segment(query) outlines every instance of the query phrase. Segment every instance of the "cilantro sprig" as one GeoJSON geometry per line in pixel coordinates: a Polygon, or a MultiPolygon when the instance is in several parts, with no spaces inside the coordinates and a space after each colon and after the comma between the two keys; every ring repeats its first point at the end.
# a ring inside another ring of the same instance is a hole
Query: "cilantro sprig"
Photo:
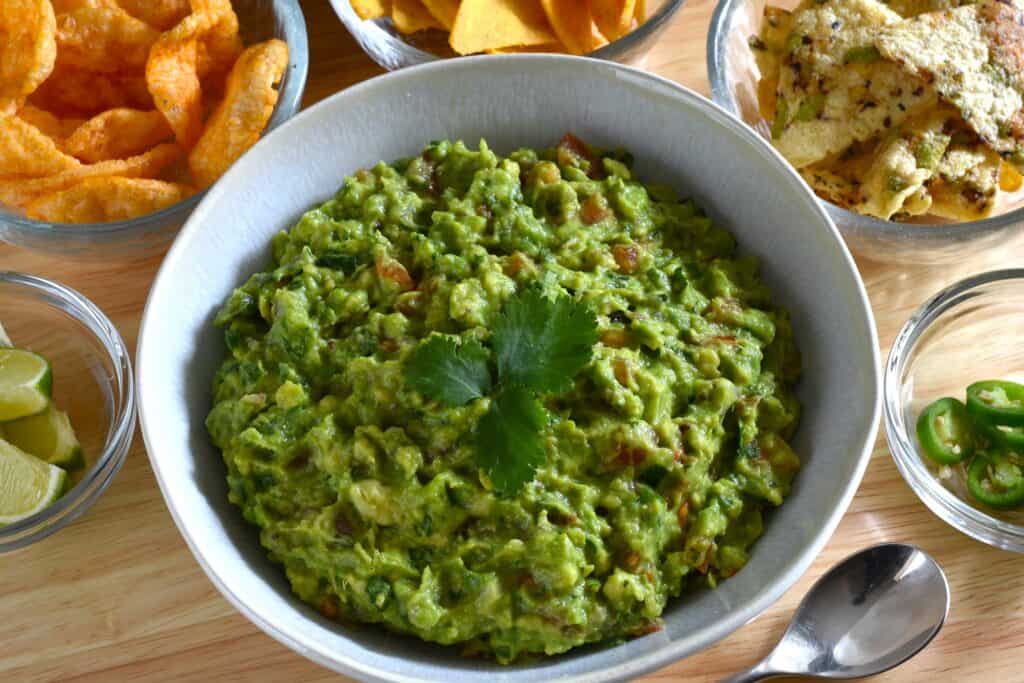
{"type": "Polygon", "coordinates": [[[588,307],[563,294],[553,299],[545,297],[539,288],[533,287],[520,292],[505,304],[495,320],[489,349],[473,339],[457,345],[453,337],[434,336],[419,346],[408,359],[405,370],[405,382],[425,396],[450,407],[458,407],[485,396],[491,396],[489,409],[476,425],[476,464],[485,471],[499,494],[512,495],[533,478],[536,471],[545,462],[545,446],[542,432],[550,417],[538,398],[541,394],[562,393],[571,389],[575,375],[588,364],[598,338],[596,317],[588,307]],[[490,359],[493,351],[498,381],[493,381],[490,359]]]}

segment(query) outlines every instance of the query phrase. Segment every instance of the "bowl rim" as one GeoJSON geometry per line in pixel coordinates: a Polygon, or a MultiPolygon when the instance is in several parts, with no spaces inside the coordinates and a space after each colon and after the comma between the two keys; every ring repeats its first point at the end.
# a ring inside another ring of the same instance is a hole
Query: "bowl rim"
{"type": "Polygon", "coordinates": [[[108,426],[102,453],[83,475],[81,480],[55,503],[24,519],[0,528],[0,553],[20,548],[40,540],[54,533],[86,511],[109,484],[128,454],[134,434],[136,419],[136,393],[135,380],[128,348],[116,327],[98,307],[78,291],[54,281],[36,276],[9,271],[0,271],[0,285],[12,285],[38,296],[53,298],[69,308],[64,311],[84,325],[104,350],[115,373],[112,381],[122,392],[121,405],[108,426]]]}
{"type": "MultiPolygon", "coordinates": [[[[877,435],[882,401],[880,373],[881,366],[877,330],[866,290],[850,254],[836,228],[818,201],[808,202],[831,233],[838,251],[855,280],[853,295],[865,316],[870,338],[865,345],[871,358],[870,410],[867,415],[852,474],[812,541],[790,559],[785,569],[772,582],[766,582],[747,605],[700,632],[670,642],[649,653],[602,669],[558,679],[562,681],[606,681],[631,679],[711,646],[764,612],[803,575],[831,537],[857,491],[869,461],[877,435]]],[[[780,174],[799,180],[799,176],[760,136],[705,97],[670,80],[633,67],[594,58],[551,54],[509,54],[443,59],[382,74],[330,96],[300,113],[278,131],[304,125],[306,120],[338,99],[353,97],[419,77],[423,72],[483,68],[501,65],[511,60],[540,67],[571,64],[580,68],[597,68],[611,70],[662,95],[669,94],[704,112],[716,122],[769,157],[774,157],[780,174]]],[[[150,423],[156,416],[147,416],[145,406],[140,404],[140,424],[152,467],[171,516],[199,565],[223,596],[238,610],[270,637],[326,668],[361,680],[417,682],[429,679],[404,676],[364,664],[350,652],[334,652],[329,656],[308,646],[295,634],[281,631],[247,604],[206,561],[197,539],[186,526],[174,505],[154,447],[160,444],[151,436],[150,423]]],[[[147,335],[154,292],[166,287],[171,268],[181,259],[189,236],[202,228],[203,210],[201,206],[180,232],[158,271],[141,320],[136,357],[140,374],[148,354],[147,335]]],[[[204,199],[204,204],[218,202],[223,189],[217,188],[204,199]]],[[[240,173],[238,164],[228,173],[240,173]]]]}
{"type": "Polygon", "coordinates": [[[972,300],[990,285],[1015,281],[1024,287],[1024,267],[990,271],[967,277],[944,288],[919,307],[904,324],[894,341],[884,372],[884,415],[887,442],[894,462],[909,486],[934,514],[961,532],[977,540],[1001,549],[1024,553],[1024,526],[997,519],[964,501],[938,482],[919,450],[912,427],[905,422],[901,395],[903,387],[902,375],[919,342],[934,322],[949,311],[972,300]]]}
{"type": "MultiPolygon", "coordinates": [[[[43,237],[79,241],[95,237],[106,238],[117,237],[124,233],[147,232],[162,228],[169,219],[181,213],[190,214],[209,191],[209,186],[178,202],[159,210],[133,219],[96,223],[55,223],[34,220],[12,212],[0,205],[0,221],[21,232],[43,237]]],[[[289,57],[282,86],[278,92],[278,99],[271,116],[260,137],[267,135],[275,128],[298,113],[308,77],[309,59],[308,38],[305,19],[298,0],[272,0],[273,4],[279,6],[285,19],[282,29],[287,38],[289,57]]]]}
{"type": "MultiPolygon", "coordinates": [[[[825,207],[831,218],[846,231],[856,235],[888,238],[901,241],[925,241],[947,240],[959,242],[971,238],[997,233],[1024,220],[1024,206],[980,220],[936,223],[905,223],[884,220],[850,211],[814,194],[825,207]]],[[[739,108],[728,82],[725,56],[731,27],[738,12],[749,0],[718,0],[710,21],[706,47],[706,63],[712,101],[746,125],[739,112],[739,108]]]]}
{"type": "MultiPolygon", "coordinates": [[[[688,0],[666,0],[655,13],[628,33],[605,45],[582,56],[613,61],[618,54],[628,51],[656,32],[680,10],[688,0]]],[[[377,62],[365,45],[361,30],[355,28],[366,22],[374,23],[373,19],[362,20],[354,11],[349,0],[328,0],[339,20],[364,52],[381,67],[389,70],[395,70],[377,62]]],[[[460,55],[448,57],[434,54],[402,40],[407,49],[424,63],[465,57],[460,55]]],[[[478,54],[469,57],[499,56],[478,54]]],[[[566,56],[573,56],[563,53],[554,53],[566,56]]]]}

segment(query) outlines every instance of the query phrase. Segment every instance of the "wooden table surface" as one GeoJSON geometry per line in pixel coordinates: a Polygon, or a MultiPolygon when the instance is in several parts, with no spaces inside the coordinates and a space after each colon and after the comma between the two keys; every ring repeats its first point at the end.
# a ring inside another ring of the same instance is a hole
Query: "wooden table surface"
{"type": "MultiPolygon", "coordinates": [[[[337,681],[343,679],[279,645],[235,611],[214,589],[188,551],[161,498],[139,435],[123,468],[106,493],[87,514],[55,536],[0,561],[0,681],[19,683],[26,681],[196,681],[337,681]]],[[[761,617],[705,651],[648,676],[645,681],[714,681],[748,666],[766,654],[781,635],[792,611],[815,579],[837,560],[863,547],[883,541],[908,541],[927,549],[946,570],[953,596],[949,621],[936,640],[912,661],[878,678],[885,681],[957,680],[1024,681],[1024,671],[1017,660],[1024,643],[1024,557],[990,548],[960,534],[929,512],[899,476],[880,432],[864,482],[837,531],[808,573],[761,617]]],[[[15,270],[53,278],[80,290],[108,314],[134,349],[142,307],[160,258],[84,265],[0,244],[0,270],[15,270]]],[[[913,310],[934,292],[962,276],[996,267],[1024,264],[1024,241],[994,253],[965,256],[961,265],[919,268],[859,262],[878,323],[883,359],[897,331],[913,310]]],[[[326,0],[303,0],[311,42],[307,105],[381,72],[356,46],[334,15],[326,0]]],[[[714,0],[690,0],[652,53],[646,68],[706,94],[705,37],[714,0]]]]}

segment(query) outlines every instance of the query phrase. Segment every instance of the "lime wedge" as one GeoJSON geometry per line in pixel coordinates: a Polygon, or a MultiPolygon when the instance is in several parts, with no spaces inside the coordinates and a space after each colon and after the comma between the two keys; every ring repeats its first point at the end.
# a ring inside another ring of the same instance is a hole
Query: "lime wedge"
{"type": "Polygon", "coordinates": [[[52,386],[52,373],[48,362],[42,357],[29,351],[0,348],[0,423],[40,413],[49,406],[52,386]]]}
{"type": "Polygon", "coordinates": [[[16,447],[49,463],[69,470],[78,468],[84,465],[83,453],[67,414],[51,404],[43,413],[4,423],[0,436],[16,447]]]}
{"type": "Polygon", "coordinates": [[[24,452],[5,441],[0,440],[0,526],[13,523],[30,516],[54,503],[63,493],[67,475],[63,469],[47,463],[24,452]]]}

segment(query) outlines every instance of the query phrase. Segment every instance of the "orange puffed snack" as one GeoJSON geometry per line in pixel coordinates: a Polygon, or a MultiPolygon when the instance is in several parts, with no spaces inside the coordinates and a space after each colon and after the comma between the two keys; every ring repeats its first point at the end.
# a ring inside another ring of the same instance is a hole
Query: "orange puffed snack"
{"type": "Polygon", "coordinates": [[[210,185],[261,136],[270,118],[288,65],[288,45],[276,39],[244,48],[231,0],[0,0],[0,208],[52,223],[90,223],[126,220],[163,209],[210,185]]]}
{"type": "Polygon", "coordinates": [[[212,115],[204,133],[189,156],[189,165],[198,187],[207,187],[220,177],[237,158],[256,142],[268,122],[278,98],[276,86],[281,81],[288,63],[287,45],[279,40],[271,40],[246,49],[238,59],[228,78],[225,97],[212,115]]]}

